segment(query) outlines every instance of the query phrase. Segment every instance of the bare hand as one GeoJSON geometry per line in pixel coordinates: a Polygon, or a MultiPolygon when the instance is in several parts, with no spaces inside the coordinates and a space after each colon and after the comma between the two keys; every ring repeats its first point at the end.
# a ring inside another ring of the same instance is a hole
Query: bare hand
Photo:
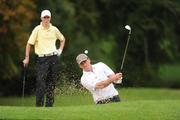
{"type": "Polygon", "coordinates": [[[115,76],[116,76],[116,80],[115,81],[122,79],[122,73],[116,73],[115,76]]]}
{"type": "Polygon", "coordinates": [[[26,57],[23,61],[24,67],[27,67],[29,63],[29,57],[26,57]]]}

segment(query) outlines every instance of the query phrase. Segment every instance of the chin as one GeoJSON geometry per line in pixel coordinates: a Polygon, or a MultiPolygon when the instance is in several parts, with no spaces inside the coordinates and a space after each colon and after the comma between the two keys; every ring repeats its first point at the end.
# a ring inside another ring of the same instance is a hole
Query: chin
{"type": "Polygon", "coordinates": [[[88,68],[84,70],[88,72],[92,70],[88,68]]]}

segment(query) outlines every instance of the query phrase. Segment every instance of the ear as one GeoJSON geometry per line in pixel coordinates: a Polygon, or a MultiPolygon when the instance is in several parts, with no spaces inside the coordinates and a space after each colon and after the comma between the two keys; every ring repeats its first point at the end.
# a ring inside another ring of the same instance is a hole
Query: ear
{"type": "Polygon", "coordinates": [[[87,61],[90,63],[91,63],[91,61],[88,57],[87,61]]]}
{"type": "Polygon", "coordinates": [[[82,70],[83,68],[83,67],[80,63],[79,66],[82,70]]]}

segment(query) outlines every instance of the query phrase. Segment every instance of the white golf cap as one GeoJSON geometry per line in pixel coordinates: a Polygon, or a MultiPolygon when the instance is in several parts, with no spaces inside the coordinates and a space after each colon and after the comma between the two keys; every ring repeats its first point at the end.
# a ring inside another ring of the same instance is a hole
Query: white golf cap
{"type": "Polygon", "coordinates": [[[43,10],[41,13],[41,17],[43,17],[47,16],[51,17],[51,12],[48,10],[43,10]]]}
{"type": "Polygon", "coordinates": [[[86,54],[80,53],[82,54],[79,54],[76,58],[77,63],[79,64],[84,61],[88,59],[88,56],[86,54]]]}

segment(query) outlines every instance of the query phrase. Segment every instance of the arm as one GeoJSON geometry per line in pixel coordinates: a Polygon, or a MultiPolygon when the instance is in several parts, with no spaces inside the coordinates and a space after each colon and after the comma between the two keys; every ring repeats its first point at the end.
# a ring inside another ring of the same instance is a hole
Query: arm
{"type": "Polygon", "coordinates": [[[60,41],[60,45],[59,49],[63,50],[64,49],[65,41],[65,37],[64,40],[60,41]]]}
{"type": "Polygon", "coordinates": [[[57,37],[60,41],[60,46],[57,50],[58,56],[60,56],[64,48],[65,44],[65,38],[61,32],[56,28],[56,33],[57,37]]]}
{"type": "Polygon", "coordinates": [[[28,66],[29,62],[29,58],[31,47],[32,45],[28,43],[27,42],[25,53],[25,59],[23,61],[24,67],[28,66]]]}
{"type": "Polygon", "coordinates": [[[108,78],[108,79],[105,80],[97,83],[95,87],[97,89],[101,89],[107,87],[107,86],[115,81],[119,80],[122,76],[122,73],[117,73],[113,75],[110,75],[108,78]]]}
{"type": "Polygon", "coordinates": [[[33,45],[34,45],[37,39],[39,28],[40,27],[38,24],[38,26],[34,28],[30,36],[28,41],[27,42],[26,48],[25,51],[25,59],[23,61],[24,67],[28,66],[29,62],[29,57],[32,44],[33,45]]]}
{"type": "Polygon", "coordinates": [[[62,41],[60,41],[60,46],[58,50],[57,48],[57,56],[60,56],[64,48],[65,43],[65,39],[62,41]]]}

